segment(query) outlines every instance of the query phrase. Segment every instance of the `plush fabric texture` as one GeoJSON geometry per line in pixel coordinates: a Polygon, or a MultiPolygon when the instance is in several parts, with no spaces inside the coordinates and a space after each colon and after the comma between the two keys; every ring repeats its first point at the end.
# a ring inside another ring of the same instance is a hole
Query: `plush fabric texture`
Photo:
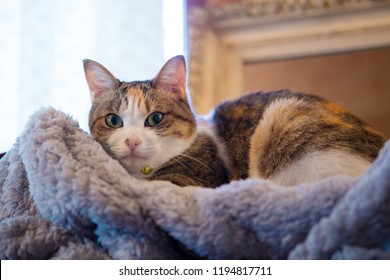
{"type": "Polygon", "coordinates": [[[390,142],[386,145],[368,171],[361,178],[336,177],[313,184],[306,184],[290,187],[282,187],[265,180],[250,179],[233,182],[215,189],[202,188],[194,186],[179,187],[169,182],[157,181],[148,182],[132,178],[117,161],[108,156],[97,142],[78,127],[78,123],[63,113],[50,108],[41,110],[33,115],[14,147],[0,160],[0,259],[233,259],[390,259],[390,142]]]}

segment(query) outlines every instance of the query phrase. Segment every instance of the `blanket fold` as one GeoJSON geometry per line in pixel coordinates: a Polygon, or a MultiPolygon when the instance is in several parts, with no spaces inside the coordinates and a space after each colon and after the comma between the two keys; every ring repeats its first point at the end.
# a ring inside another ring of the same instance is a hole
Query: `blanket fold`
{"type": "Polygon", "coordinates": [[[373,258],[390,259],[390,142],[385,145],[378,158],[361,178],[335,177],[313,184],[304,184],[291,187],[282,187],[266,180],[250,179],[232,182],[215,189],[201,188],[196,186],[180,187],[165,181],[145,181],[131,177],[116,160],[107,155],[98,143],[79,127],[77,122],[65,114],[52,108],[46,108],[35,113],[13,147],[0,161],[0,259],[197,259],[366,259],[373,258]]]}

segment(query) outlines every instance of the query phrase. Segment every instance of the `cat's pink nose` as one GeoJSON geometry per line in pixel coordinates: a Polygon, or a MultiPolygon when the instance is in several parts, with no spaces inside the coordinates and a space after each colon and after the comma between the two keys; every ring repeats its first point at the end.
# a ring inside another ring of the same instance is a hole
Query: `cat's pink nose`
{"type": "Polygon", "coordinates": [[[133,153],[134,153],[135,150],[140,143],[141,145],[141,140],[138,138],[127,138],[125,141],[126,144],[133,153]]]}

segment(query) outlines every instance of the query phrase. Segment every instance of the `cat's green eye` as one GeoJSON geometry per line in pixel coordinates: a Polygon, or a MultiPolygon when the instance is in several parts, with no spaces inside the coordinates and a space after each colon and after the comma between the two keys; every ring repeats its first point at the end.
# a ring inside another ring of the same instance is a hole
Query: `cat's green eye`
{"type": "Polygon", "coordinates": [[[123,121],[118,115],[114,114],[110,113],[112,114],[108,114],[105,118],[106,125],[112,128],[119,128],[123,126],[123,121]]]}
{"type": "Polygon", "coordinates": [[[162,121],[164,117],[163,113],[159,112],[155,112],[151,114],[147,117],[147,118],[145,122],[145,126],[152,127],[159,125],[162,121]]]}

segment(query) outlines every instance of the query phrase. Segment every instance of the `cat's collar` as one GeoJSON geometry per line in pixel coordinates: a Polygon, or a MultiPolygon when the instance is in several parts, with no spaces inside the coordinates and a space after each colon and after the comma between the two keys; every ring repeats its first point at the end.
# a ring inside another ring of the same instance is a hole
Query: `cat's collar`
{"type": "Polygon", "coordinates": [[[152,173],[153,169],[153,168],[148,165],[147,165],[139,171],[141,172],[141,173],[145,175],[148,175],[152,173]]]}

